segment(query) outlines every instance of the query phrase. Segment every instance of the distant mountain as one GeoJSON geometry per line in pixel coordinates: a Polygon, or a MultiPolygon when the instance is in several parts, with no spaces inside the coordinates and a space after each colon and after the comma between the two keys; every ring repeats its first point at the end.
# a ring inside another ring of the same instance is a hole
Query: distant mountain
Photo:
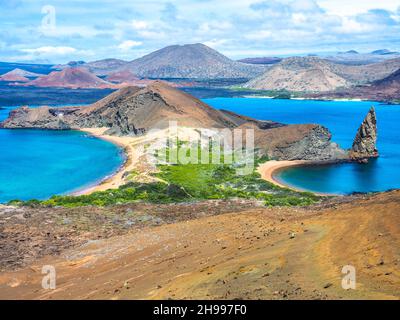
{"type": "Polygon", "coordinates": [[[359,52],[355,50],[348,50],[350,51],[340,52],[337,54],[359,54],[359,52]]]}
{"type": "Polygon", "coordinates": [[[129,82],[135,82],[139,80],[140,80],[134,73],[129,70],[123,69],[125,70],[116,71],[109,74],[105,77],[106,80],[110,82],[118,83],[129,82]]]}
{"type": "Polygon", "coordinates": [[[400,68],[400,58],[393,59],[389,59],[379,62],[371,64],[363,65],[357,65],[331,64],[333,68],[335,73],[344,78],[348,81],[356,85],[369,83],[378,80],[382,79],[388,76],[400,68]]]}
{"type": "Polygon", "coordinates": [[[79,67],[81,68],[65,68],[64,70],[51,72],[50,74],[31,81],[25,84],[25,86],[46,87],[56,87],[71,88],[75,89],[80,88],[111,88],[112,84],[109,83],[91,73],[87,69],[79,67]]]}
{"type": "Polygon", "coordinates": [[[237,61],[244,63],[251,64],[253,64],[270,65],[278,63],[282,60],[282,58],[274,57],[255,57],[253,58],[245,58],[237,61]]]}
{"type": "Polygon", "coordinates": [[[83,67],[87,69],[92,73],[98,76],[104,76],[121,69],[129,62],[123,60],[117,59],[113,59],[104,59],[86,63],[82,61],[75,62],[77,61],[72,61],[66,64],[62,65],[57,65],[52,68],[58,70],[62,70],[66,68],[73,67],[83,67]]]}
{"type": "Polygon", "coordinates": [[[354,50],[350,50],[345,52],[340,52],[336,55],[326,57],[324,58],[332,62],[337,63],[349,65],[364,65],[381,62],[386,60],[395,58],[400,57],[400,53],[396,52],[391,52],[385,49],[377,50],[370,53],[360,53],[354,50]]]}
{"type": "Polygon", "coordinates": [[[185,45],[177,45],[169,46],[132,61],[125,66],[135,74],[140,77],[155,78],[190,78],[194,79],[227,78],[252,78],[260,74],[265,70],[264,66],[258,65],[246,64],[231,60],[218,52],[202,44],[189,44],[185,45]]]}
{"type": "MultiPolygon", "coordinates": [[[[117,71],[111,73],[104,78],[106,80],[116,85],[114,86],[120,88],[128,86],[133,86],[144,87],[151,84],[157,80],[149,79],[142,79],[137,77],[129,70],[123,69],[125,70],[117,71]]],[[[173,87],[189,87],[193,86],[193,82],[181,82],[163,81],[167,84],[173,87]]]]}
{"type": "Polygon", "coordinates": [[[366,99],[378,101],[389,101],[400,100],[400,69],[383,79],[372,82],[370,85],[360,86],[355,87],[347,90],[336,92],[330,95],[336,97],[357,98],[366,99]]]}
{"type": "Polygon", "coordinates": [[[86,63],[84,66],[91,72],[99,76],[102,76],[107,75],[111,72],[119,71],[120,70],[126,66],[128,62],[123,60],[117,59],[102,59],[104,60],[100,60],[92,62],[86,63]]]}
{"type": "Polygon", "coordinates": [[[51,72],[52,70],[53,65],[35,64],[18,63],[10,62],[0,62],[0,74],[4,74],[15,69],[20,69],[31,72],[41,74],[47,74],[51,72]]]}
{"type": "Polygon", "coordinates": [[[0,81],[9,81],[26,82],[31,80],[28,78],[35,78],[43,75],[41,74],[35,73],[27,71],[22,69],[17,68],[13,70],[6,73],[1,76],[0,77],[0,81]]]}
{"type": "Polygon", "coordinates": [[[381,50],[376,50],[371,52],[371,54],[378,55],[395,55],[393,54],[397,55],[400,53],[398,52],[391,51],[387,49],[379,49],[381,50]]]}
{"type": "Polygon", "coordinates": [[[181,78],[204,79],[222,79],[253,78],[266,70],[266,66],[260,65],[248,64],[231,60],[218,52],[202,44],[188,44],[186,45],[177,45],[169,46],[151,53],[141,58],[128,62],[116,59],[108,59],[91,62],[81,65],[91,72],[99,76],[108,75],[112,73],[128,70],[138,77],[143,78],[163,79],[170,78],[183,79],[181,78]]]}
{"type": "Polygon", "coordinates": [[[283,60],[272,67],[262,75],[248,82],[244,86],[245,88],[267,90],[286,90],[300,92],[317,92],[330,91],[340,87],[345,87],[351,84],[347,80],[336,73],[333,65],[327,61],[316,57],[292,57],[283,60]]]}

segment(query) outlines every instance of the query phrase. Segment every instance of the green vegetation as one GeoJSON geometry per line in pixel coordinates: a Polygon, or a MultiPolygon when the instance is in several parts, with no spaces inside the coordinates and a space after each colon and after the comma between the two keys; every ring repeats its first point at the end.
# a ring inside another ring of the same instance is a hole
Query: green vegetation
{"type": "MultiPolygon", "coordinates": [[[[96,192],[89,195],[71,196],[56,196],[44,201],[35,200],[25,201],[11,201],[10,205],[35,206],[45,206],[52,207],[57,206],[74,207],[91,205],[98,206],[104,206],[142,201],[156,203],[168,203],[212,199],[226,199],[233,198],[256,199],[262,201],[268,206],[300,206],[309,205],[319,200],[319,196],[306,192],[297,192],[276,186],[262,179],[255,169],[248,175],[238,175],[236,169],[233,165],[207,163],[209,164],[179,164],[173,165],[163,164],[158,166],[159,172],[154,175],[163,181],[148,183],[131,182],[117,189],[111,189],[106,191],[96,192]]],[[[255,160],[255,166],[268,160],[267,156],[255,160]]],[[[166,149],[168,157],[172,149],[166,149]]],[[[178,148],[184,145],[180,143],[178,148]]]]}
{"type": "Polygon", "coordinates": [[[305,93],[306,92],[294,92],[283,89],[281,90],[262,90],[247,88],[242,87],[238,86],[234,86],[230,87],[231,90],[241,92],[241,91],[246,92],[251,92],[256,96],[267,96],[272,97],[275,99],[287,99],[303,97],[305,93]]]}

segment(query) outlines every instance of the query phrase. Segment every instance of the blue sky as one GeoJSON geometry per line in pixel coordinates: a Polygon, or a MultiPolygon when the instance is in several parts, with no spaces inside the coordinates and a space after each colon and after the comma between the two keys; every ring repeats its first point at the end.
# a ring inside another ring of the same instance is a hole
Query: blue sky
{"type": "Polygon", "coordinates": [[[0,61],[37,62],[63,63],[72,60],[81,60],[90,61],[109,57],[132,60],[150,52],[168,45],[202,42],[234,59],[246,57],[332,52],[354,49],[365,52],[383,48],[400,51],[400,0],[264,0],[178,0],[172,1],[164,0],[71,0],[67,1],[33,0],[0,0],[0,61]]]}

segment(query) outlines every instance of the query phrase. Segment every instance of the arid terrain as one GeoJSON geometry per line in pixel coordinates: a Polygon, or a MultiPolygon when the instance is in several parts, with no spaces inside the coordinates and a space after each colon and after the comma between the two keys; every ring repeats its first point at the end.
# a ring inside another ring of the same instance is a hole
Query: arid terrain
{"type": "Polygon", "coordinates": [[[193,204],[155,206],[134,204],[103,209],[58,209],[52,211],[28,209],[10,210],[0,215],[3,243],[1,253],[5,262],[4,252],[13,252],[13,258],[25,247],[26,252],[21,257],[20,264],[3,264],[0,279],[0,297],[4,299],[22,298],[27,299],[133,299],[191,299],[196,298],[215,299],[398,299],[400,295],[400,242],[399,215],[400,203],[399,190],[375,195],[339,198],[308,208],[265,208],[254,203],[234,202],[229,205],[216,201],[193,204]],[[54,265],[57,273],[57,288],[52,290],[41,289],[42,265],[54,265]],[[356,289],[343,290],[341,268],[346,265],[353,265],[356,271],[356,289]],[[28,250],[29,246],[47,248],[42,259],[26,258],[35,250],[28,250]],[[15,271],[10,270],[16,267],[22,267],[15,271]]]}

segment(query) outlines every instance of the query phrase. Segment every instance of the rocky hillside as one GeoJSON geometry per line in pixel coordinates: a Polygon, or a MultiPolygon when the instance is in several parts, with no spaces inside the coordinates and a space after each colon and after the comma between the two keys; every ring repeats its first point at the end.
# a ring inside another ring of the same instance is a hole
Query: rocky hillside
{"type": "Polygon", "coordinates": [[[343,90],[338,90],[322,94],[315,95],[311,95],[311,97],[316,98],[355,98],[372,100],[377,101],[383,101],[387,102],[400,100],[400,69],[385,78],[380,80],[373,81],[372,83],[365,85],[356,86],[343,90]]]}
{"type": "Polygon", "coordinates": [[[108,134],[127,135],[133,135],[142,134],[153,128],[161,128],[168,125],[171,120],[177,121],[180,125],[193,127],[208,128],[214,127],[219,128],[234,128],[246,122],[252,122],[262,127],[270,122],[261,122],[229,112],[219,111],[205,104],[199,100],[161,81],[154,81],[145,88],[135,87],[125,87],[113,93],[88,107],[76,107],[54,108],[44,107],[32,109],[24,107],[13,111],[2,126],[9,128],[23,128],[21,127],[60,129],[92,127],[109,127],[108,134]]]}
{"type": "Polygon", "coordinates": [[[243,85],[246,88],[262,90],[287,90],[295,92],[328,92],[348,87],[365,84],[385,78],[400,68],[400,58],[386,60],[378,63],[363,65],[347,65],[338,63],[334,63],[317,57],[291,57],[284,60],[272,67],[262,75],[254,79],[243,85]]]}
{"type": "Polygon", "coordinates": [[[354,85],[360,85],[370,83],[374,81],[380,80],[388,76],[396,71],[400,68],[400,58],[395,58],[376,63],[364,65],[354,66],[339,64],[332,64],[332,67],[335,73],[342,77],[354,85]]]}
{"type": "Polygon", "coordinates": [[[319,92],[330,91],[340,87],[346,87],[350,85],[350,82],[335,72],[335,68],[328,61],[315,57],[293,57],[285,59],[268,70],[262,75],[250,81],[243,86],[246,88],[264,90],[286,90],[298,92],[319,92]]]}
{"type": "Polygon", "coordinates": [[[48,75],[40,77],[25,84],[26,86],[45,87],[59,87],[76,89],[79,88],[110,88],[113,86],[111,84],[91,73],[87,69],[79,67],[80,68],[66,68],[61,71],[56,71],[52,72],[48,75]]]}

